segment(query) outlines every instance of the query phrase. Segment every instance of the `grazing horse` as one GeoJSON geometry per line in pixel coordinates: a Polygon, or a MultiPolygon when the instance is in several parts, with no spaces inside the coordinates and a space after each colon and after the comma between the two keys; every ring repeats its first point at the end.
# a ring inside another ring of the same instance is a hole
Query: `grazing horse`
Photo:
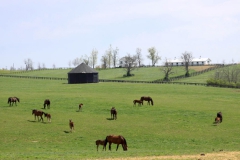
{"type": "Polygon", "coordinates": [[[104,146],[106,147],[108,141],[109,145],[109,150],[111,150],[111,145],[112,143],[117,144],[117,145],[116,152],[118,149],[119,144],[122,144],[123,150],[126,151],[127,151],[127,144],[126,140],[123,136],[119,135],[108,135],[105,140],[105,142],[104,146]]]}
{"type": "Polygon", "coordinates": [[[36,121],[36,115],[38,118],[38,122],[39,120],[39,116],[41,121],[42,120],[43,123],[43,117],[42,117],[44,113],[43,111],[38,111],[40,110],[33,109],[32,112],[32,116],[34,113],[35,119],[36,121]]]}
{"type": "Polygon", "coordinates": [[[69,123],[69,125],[71,132],[74,130],[74,123],[70,118],[69,123]]]}
{"type": "Polygon", "coordinates": [[[106,146],[103,144],[105,144],[105,140],[96,140],[97,150],[98,152],[98,149],[99,145],[103,145],[103,151],[105,149],[106,152],[106,146]]]}
{"type": "Polygon", "coordinates": [[[215,124],[219,124],[221,121],[220,117],[216,117],[215,120],[214,124],[215,122],[215,124]]]}
{"type": "Polygon", "coordinates": [[[135,107],[137,102],[138,104],[139,105],[143,105],[143,101],[139,100],[134,100],[133,103],[135,107]]]}
{"type": "Polygon", "coordinates": [[[20,102],[20,99],[16,97],[9,97],[8,100],[9,105],[12,106],[13,106],[13,104],[14,102],[16,107],[17,105],[16,101],[17,102],[21,103],[20,102]]]}
{"type": "Polygon", "coordinates": [[[45,110],[46,106],[47,106],[49,110],[50,108],[50,101],[51,100],[47,99],[43,102],[45,103],[43,105],[45,110]]]}
{"type": "Polygon", "coordinates": [[[83,104],[81,102],[79,105],[79,111],[83,109],[82,108],[83,104]]]}
{"type": "Polygon", "coordinates": [[[139,99],[142,101],[148,101],[147,105],[148,103],[150,106],[150,101],[152,106],[153,105],[153,101],[152,98],[148,96],[148,97],[143,96],[139,99]]]}
{"type": "Polygon", "coordinates": [[[51,122],[51,114],[47,113],[44,113],[44,116],[47,117],[48,122],[51,122]]]}
{"type": "Polygon", "coordinates": [[[222,114],[223,113],[219,112],[217,113],[217,117],[221,118],[220,119],[220,124],[222,122],[223,116],[222,118],[222,114]]]}
{"type": "Polygon", "coordinates": [[[115,108],[116,107],[112,107],[111,111],[110,109],[111,117],[111,118],[116,120],[117,118],[117,112],[115,108]]]}

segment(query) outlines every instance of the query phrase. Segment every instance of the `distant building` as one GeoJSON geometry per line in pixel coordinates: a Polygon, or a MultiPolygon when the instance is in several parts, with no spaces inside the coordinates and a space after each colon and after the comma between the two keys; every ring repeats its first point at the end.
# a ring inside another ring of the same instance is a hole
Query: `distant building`
{"type": "Polygon", "coordinates": [[[69,72],[68,73],[68,82],[69,84],[84,83],[98,83],[98,72],[93,69],[84,63],[81,64],[75,68],[73,69],[69,72]]]}
{"type": "MultiPolygon", "coordinates": [[[[128,65],[125,57],[123,57],[119,59],[119,67],[127,67],[127,65],[128,65]]],[[[138,63],[134,63],[135,67],[137,64],[138,63]]]]}
{"type": "MultiPolygon", "coordinates": [[[[203,58],[199,57],[201,58],[193,58],[189,65],[193,66],[208,65],[210,64],[211,60],[208,58],[203,58]]],[[[168,62],[174,66],[184,66],[184,61],[181,59],[176,59],[176,58],[172,60],[168,60],[168,62]]]]}

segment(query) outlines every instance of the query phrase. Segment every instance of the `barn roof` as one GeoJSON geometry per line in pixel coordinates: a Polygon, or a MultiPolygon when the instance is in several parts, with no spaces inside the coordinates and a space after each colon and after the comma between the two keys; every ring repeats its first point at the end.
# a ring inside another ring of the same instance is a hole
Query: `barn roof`
{"type": "Polygon", "coordinates": [[[84,63],[81,63],[81,64],[77,66],[77,67],[73,69],[69,72],[67,73],[98,73],[98,72],[90,67],[84,63]]]}

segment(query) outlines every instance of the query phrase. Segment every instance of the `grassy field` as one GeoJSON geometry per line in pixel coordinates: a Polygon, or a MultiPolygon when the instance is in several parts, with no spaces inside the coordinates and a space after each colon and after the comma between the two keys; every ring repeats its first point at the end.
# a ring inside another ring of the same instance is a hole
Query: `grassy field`
{"type": "MultiPolygon", "coordinates": [[[[122,76],[127,73],[126,72],[124,68],[120,68],[104,69],[96,70],[98,71],[99,79],[119,80],[123,80],[144,81],[152,81],[164,78],[164,74],[160,68],[161,67],[144,67],[142,68],[138,68],[132,71],[132,73],[135,76],[127,77],[122,76]]],[[[36,70],[23,72],[7,71],[0,70],[0,74],[9,74],[26,76],[47,77],[68,78],[68,74],[67,73],[72,69],[50,69],[48,70],[36,70]]],[[[182,79],[177,81],[189,82],[190,81],[198,83],[206,83],[209,73],[205,73],[203,77],[197,78],[188,78],[182,79]]],[[[186,74],[185,73],[184,67],[180,66],[173,68],[174,74],[170,74],[170,78],[173,77],[178,76],[186,74]]],[[[190,69],[190,73],[203,70],[213,66],[196,66],[192,67],[191,65],[190,69]]]]}
{"type": "Polygon", "coordinates": [[[1,125],[0,134],[0,159],[92,159],[120,157],[136,157],[168,155],[198,154],[203,153],[218,152],[219,150],[230,151],[239,151],[240,138],[239,117],[240,112],[239,107],[239,102],[240,90],[236,89],[218,88],[199,86],[193,86],[157,84],[104,83],[90,84],[68,84],[64,81],[9,78],[0,77],[0,86],[1,90],[0,99],[0,121],[1,125]],[[116,145],[112,145],[112,151],[96,151],[95,141],[98,139],[103,139],[110,134],[121,134],[126,138],[128,145],[128,151],[124,152],[120,146],[118,152],[115,151],[116,145]],[[44,110],[52,115],[52,122],[48,123],[45,118],[43,123],[36,121],[31,113],[32,108],[41,109],[45,98],[51,99],[51,108],[44,110]],[[147,106],[145,101],[144,106],[133,106],[132,101],[139,98],[144,95],[151,96],[154,101],[154,106],[147,106]],[[20,98],[20,103],[16,106],[9,106],[6,99],[11,96],[16,96],[20,98]],[[213,121],[218,111],[223,111],[223,123],[217,125],[213,125],[213,121]],[[118,120],[109,120],[110,116],[110,109],[113,105],[118,111],[118,120]],[[68,122],[71,118],[75,124],[75,132],[69,133],[68,122]],[[78,103],[83,103],[83,110],[78,112],[78,103]]]}

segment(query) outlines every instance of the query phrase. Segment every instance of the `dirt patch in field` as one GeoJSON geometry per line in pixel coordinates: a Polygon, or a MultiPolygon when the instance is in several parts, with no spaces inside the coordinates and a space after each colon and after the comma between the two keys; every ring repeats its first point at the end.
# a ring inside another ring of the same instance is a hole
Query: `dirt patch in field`
{"type": "Polygon", "coordinates": [[[209,68],[215,67],[213,66],[189,66],[189,70],[190,69],[197,71],[201,71],[209,68]]]}
{"type": "MultiPolygon", "coordinates": [[[[134,157],[116,158],[111,158],[111,159],[112,160],[146,160],[239,160],[240,158],[240,151],[236,151],[238,152],[226,152],[208,153],[202,153],[198,155],[188,155],[170,156],[158,156],[140,157],[134,157]]],[[[106,160],[110,160],[110,159],[106,159],[106,160]]]]}

